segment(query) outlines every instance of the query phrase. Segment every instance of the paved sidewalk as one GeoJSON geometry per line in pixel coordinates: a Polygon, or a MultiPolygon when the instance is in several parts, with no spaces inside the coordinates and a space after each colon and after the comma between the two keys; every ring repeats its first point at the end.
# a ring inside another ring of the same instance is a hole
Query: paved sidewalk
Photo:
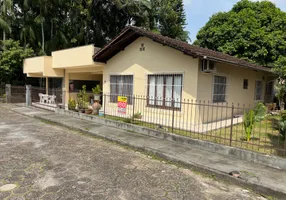
{"type": "Polygon", "coordinates": [[[284,171],[260,165],[252,162],[248,162],[224,155],[218,154],[189,146],[156,138],[141,134],[126,131],[83,120],[77,119],[63,115],[56,114],[52,112],[42,110],[29,107],[16,107],[10,106],[10,109],[16,112],[33,117],[39,118],[72,128],[86,132],[94,135],[103,138],[143,150],[154,153],[159,156],[170,160],[180,162],[200,171],[213,174],[218,177],[226,181],[250,188],[258,192],[278,197],[281,199],[286,199],[286,171],[284,171]],[[233,178],[227,174],[233,170],[242,172],[241,178],[233,178]]]}

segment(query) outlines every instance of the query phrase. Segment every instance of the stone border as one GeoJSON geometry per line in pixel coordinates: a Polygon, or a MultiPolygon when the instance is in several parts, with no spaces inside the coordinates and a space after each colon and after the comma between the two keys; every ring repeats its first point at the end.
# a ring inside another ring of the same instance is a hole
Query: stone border
{"type": "Polygon", "coordinates": [[[99,117],[93,115],[89,115],[72,111],[60,109],[57,108],[55,111],[56,113],[65,115],[80,119],[86,120],[105,125],[139,133],[159,138],[170,141],[188,145],[205,150],[235,157],[239,159],[261,164],[270,167],[278,169],[286,170],[286,159],[275,156],[262,154],[260,153],[250,151],[237,148],[200,140],[187,137],[165,132],[136,125],[122,122],[99,117]]]}

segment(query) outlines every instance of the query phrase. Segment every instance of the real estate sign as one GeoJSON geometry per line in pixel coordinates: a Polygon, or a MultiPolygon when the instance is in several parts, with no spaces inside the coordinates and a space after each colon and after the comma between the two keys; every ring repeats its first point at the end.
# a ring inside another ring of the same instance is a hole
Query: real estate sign
{"type": "Polygon", "coordinates": [[[121,114],[126,114],[127,102],[127,97],[123,96],[118,96],[118,113],[121,114]]]}

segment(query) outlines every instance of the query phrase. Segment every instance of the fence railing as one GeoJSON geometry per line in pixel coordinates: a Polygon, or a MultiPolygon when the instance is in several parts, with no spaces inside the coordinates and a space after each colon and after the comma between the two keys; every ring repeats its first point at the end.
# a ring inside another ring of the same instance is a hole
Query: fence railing
{"type": "Polygon", "coordinates": [[[264,153],[282,156],[286,156],[286,145],[285,134],[275,128],[275,125],[281,117],[278,112],[268,110],[264,116],[259,119],[244,119],[244,115],[254,108],[255,104],[249,105],[242,104],[218,103],[213,103],[209,101],[202,101],[182,99],[182,100],[155,98],[144,96],[131,96],[127,97],[127,102],[120,105],[115,100],[118,95],[108,94],[104,94],[102,102],[103,107],[101,111],[104,117],[154,129],[168,132],[193,138],[241,148],[264,153]],[[118,109],[121,106],[125,108],[118,109]]]}
{"type": "MultiPolygon", "coordinates": [[[[225,102],[215,103],[209,101],[205,101],[182,99],[157,98],[139,95],[125,95],[103,94],[100,99],[102,107],[99,113],[102,117],[127,123],[131,123],[136,125],[197,139],[221,144],[264,153],[282,156],[286,156],[286,145],[285,134],[286,126],[279,129],[279,120],[283,120],[280,111],[275,110],[275,104],[268,106],[268,112],[258,119],[252,116],[256,111],[254,109],[255,105],[235,104],[225,102]],[[246,115],[250,110],[254,111],[251,115],[246,115]],[[118,98],[119,95],[126,98],[118,98]]],[[[77,101],[77,97],[76,93],[63,93],[61,89],[49,90],[49,95],[56,95],[56,104],[68,104],[67,95],[77,101]],[[65,98],[65,102],[61,101],[65,98]]],[[[31,94],[32,102],[38,103],[40,100],[39,94],[46,94],[46,88],[31,87],[31,94]]],[[[21,98],[24,97],[25,86],[11,86],[11,95],[20,94],[21,98]]],[[[88,92],[90,104],[94,96],[88,92]]],[[[65,106],[60,107],[65,108],[65,106]]]]}

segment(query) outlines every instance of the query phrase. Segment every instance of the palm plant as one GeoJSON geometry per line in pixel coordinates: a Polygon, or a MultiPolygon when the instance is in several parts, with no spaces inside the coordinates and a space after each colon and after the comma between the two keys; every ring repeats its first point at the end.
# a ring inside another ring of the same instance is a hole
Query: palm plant
{"type": "Polygon", "coordinates": [[[9,19],[12,16],[13,12],[13,4],[12,0],[0,0],[0,28],[3,32],[3,41],[7,40],[6,39],[6,33],[10,33],[11,31],[11,29],[9,19]]]}

